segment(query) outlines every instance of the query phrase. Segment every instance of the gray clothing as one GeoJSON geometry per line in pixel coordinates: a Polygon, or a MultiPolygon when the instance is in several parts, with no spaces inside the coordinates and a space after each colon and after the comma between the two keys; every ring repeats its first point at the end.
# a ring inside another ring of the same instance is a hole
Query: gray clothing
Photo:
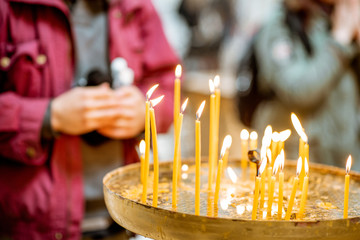
{"type": "Polygon", "coordinates": [[[353,46],[343,46],[337,43],[331,36],[324,18],[320,15],[313,18],[310,24],[308,35],[313,51],[313,55],[309,56],[306,52],[299,38],[292,36],[284,21],[284,11],[277,11],[276,15],[267,23],[259,34],[255,45],[257,57],[259,64],[259,84],[262,91],[266,92],[273,91],[275,95],[274,99],[261,103],[255,113],[253,124],[261,134],[268,124],[272,125],[274,130],[279,131],[286,129],[292,129],[292,137],[285,143],[287,159],[298,159],[298,145],[299,137],[292,125],[290,116],[293,111],[299,118],[309,139],[310,157],[310,162],[317,162],[345,167],[345,163],[348,155],[352,153],[354,161],[354,169],[360,170],[359,147],[359,93],[358,82],[351,67],[350,62],[359,50],[353,46]]]}

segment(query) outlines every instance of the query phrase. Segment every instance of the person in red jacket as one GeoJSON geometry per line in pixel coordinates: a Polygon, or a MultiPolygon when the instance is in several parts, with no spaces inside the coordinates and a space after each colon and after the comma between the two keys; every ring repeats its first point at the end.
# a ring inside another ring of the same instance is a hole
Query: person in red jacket
{"type": "Polygon", "coordinates": [[[84,206],[83,187],[83,170],[80,136],[94,131],[110,139],[121,139],[124,165],[138,160],[135,149],[136,137],[144,130],[144,96],[147,90],[155,84],[160,84],[153,97],[165,94],[166,100],[156,108],[158,132],[165,132],[172,122],[173,90],[173,76],[175,67],[179,60],[167,41],[162,29],[160,20],[150,0],[77,1],[47,0],[0,0],[0,239],[78,239],[82,236],[80,227],[83,217],[84,206]],[[132,85],[113,90],[107,82],[98,86],[84,87],[82,81],[88,72],[95,67],[106,73],[111,62],[118,57],[123,58],[134,74],[132,85]],[[98,39],[103,46],[91,44],[93,38],[105,36],[104,40],[98,39]],[[94,7],[94,1],[101,5],[94,7]]]}

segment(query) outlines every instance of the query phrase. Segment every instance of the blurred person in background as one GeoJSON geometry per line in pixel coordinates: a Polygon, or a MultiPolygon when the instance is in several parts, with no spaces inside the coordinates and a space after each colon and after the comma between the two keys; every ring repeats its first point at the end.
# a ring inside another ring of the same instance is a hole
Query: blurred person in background
{"type": "Polygon", "coordinates": [[[88,217],[100,218],[105,216],[102,192],[102,178],[106,172],[117,166],[138,161],[135,146],[144,127],[145,92],[156,83],[160,84],[153,97],[164,94],[167,99],[156,108],[158,131],[165,132],[172,122],[173,88],[174,69],[179,60],[167,41],[162,29],[161,22],[150,0],[93,1],[87,0],[70,1],[56,0],[0,0],[0,192],[0,239],[80,239],[82,222],[85,208],[88,217]],[[111,73],[110,63],[117,58],[121,58],[121,64],[127,71],[127,81],[134,84],[119,87],[111,73]]]}
{"type": "Polygon", "coordinates": [[[251,125],[261,133],[269,123],[275,131],[281,131],[288,128],[293,130],[292,136],[285,145],[288,159],[297,159],[298,153],[298,136],[293,127],[290,116],[292,111],[298,116],[309,139],[310,153],[310,161],[334,165],[344,167],[348,155],[352,153],[356,170],[360,170],[359,145],[359,84],[358,65],[360,34],[360,5],[358,0],[285,0],[278,10],[273,12],[271,19],[264,24],[256,35],[254,42],[255,53],[258,66],[258,84],[259,90],[262,94],[273,96],[268,100],[261,102],[256,109],[251,125]]]}

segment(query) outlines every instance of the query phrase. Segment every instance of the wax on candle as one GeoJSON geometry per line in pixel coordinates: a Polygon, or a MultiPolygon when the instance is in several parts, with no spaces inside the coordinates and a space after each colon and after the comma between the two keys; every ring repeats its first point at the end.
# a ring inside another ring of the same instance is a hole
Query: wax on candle
{"type": "Polygon", "coordinates": [[[154,178],[153,183],[153,207],[157,207],[158,201],[158,193],[159,173],[159,169],[158,152],[157,137],[156,122],[154,108],[163,98],[164,96],[163,94],[162,96],[150,101],[150,117],[151,127],[152,137],[153,157],[154,178]]]}
{"type": "Polygon", "coordinates": [[[351,156],[350,154],[347,160],[346,167],[345,183],[344,196],[344,207],[343,216],[344,218],[348,218],[348,207],[349,193],[349,189],[350,177],[349,173],[351,168],[352,160],[351,156]]]}
{"type": "Polygon", "coordinates": [[[214,152],[215,137],[215,133],[214,130],[216,121],[215,120],[216,116],[216,112],[215,91],[215,87],[213,82],[210,78],[209,83],[210,93],[210,109],[209,130],[209,152],[208,165],[209,169],[208,180],[208,190],[212,191],[212,185],[214,173],[214,165],[216,160],[216,156],[214,152]]]}
{"type": "Polygon", "coordinates": [[[308,186],[308,176],[309,168],[307,159],[305,157],[305,162],[304,160],[305,166],[305,173],[303,185],[302,190],[301,200],[300,204],[300,208],[298,213],[298,217],[301,218],[302,218],[305,210],[306,200],[307,200],[308,186]]]}
{"type": "Polygon", "coordinates": [[[195,151],[196,171],[195,190],[195,214],[198,215],[200,214],[200,189],[201,163],[201,125],[200,118],[203,111],[205,105],[205,101],[203,101],[200,106],[197,112],[196,112],[195,133],[195,140],[196,144],[195,151]]]}
{"type": "MultiPolygon", "coordinates": [[[[221,159],[220,158],[217,171],[216,182],[215,188],[214,203],[214,212],[217,212],[218,206],[219,195],[221,179],[223,164],[223,160],[221,159]]],[[[223,155],[222,156],[223,158],[223,155]]]]}
{"type": "Polygon", "coordinates": [[[142,203],[146,203],[147,195],[148,176],[149,172],[149,167],[150,147],[150,100],[151,96],[158,86],[160,84],[157,84],[150,88],[146,94],[146,102],[145,107],[146,105],[145,112],[145,154],[144,175],[143,188],[141,200],[142,203]]]}
{"type": "Polygon", "coordinates": [[[279,155],[274,162],[275,162],[274,165],[272,175],[270,181],[270,185],[268,198],[267,213],[267,218],[270,218],[272,214],[272,207],[274,195],[274,189],[275,185],[276,177],[275,177],[281,161],[281,156],[279,155]]]}
{"type": "Polygon", "coordinates": [[[297,162],[297,167],[296,176],[294,179],[293,187],[292,190],[289,202],[288,201],[288,206],[287,211],[285,216],[285,220],[290,220],[291,215],[294,202],[297,188],[298,186],[299,180],[299,176],[302,166],[302,160],[300,156],[297,162]]]}
{"type": "MultiPolygon", "coordinates": [[[[255,220],[256,218],[258,203],[260,183],[261,181],[261,191],[264,191],[262,183],[262,174],[264,171],[266,167],[267,162],[266,159],[263,159],[261,162],[259,169],[258,174],[255,179],[255,189],[253,203],[252,216],[252,220],[255,220]]],[[[261,194],[263,194],[262,192],[261,194]]]]}
{"type": "Polygon", "coordinates": [[[141,140],[139,146],[140,158],[141,174],[140,172],[141,177],[140,175],[141,183],[143,184],[144,179],[144,175],[145,161],[144,163],[145,159],[144,160],[145,156],[145,141],[143,140],[141,140]]]}
{"type": "Polygon", "coordinates": [[[283,197],[284,173],[283,171],[285,158],[284,154],[284,150],[282,149],[279,156],[280,156],[281,160],[280,165],[279,182],[279,186],[278,203],[278,220],[281,220],[282,218],[283,199],[283,197]]]}
{"type": "Polygon", "coordinates": [[[176,129],[177,125],[177,120],[179,115],[180,107],[181,89],[181,84],[180,80],[182,73],[182,68],[180,64],[176,65],[175,74],[174,91],[174,129],[176,129]]]}
{"type": "Polygon", "coordinates": [[[248,146],[249,134],[248,130],[244,129],[243,129],[240,134],[241,144],[241,164],[243,179],[244,179],[246,175],[246,171],[248,163],[248,146]]]}
{"type": "Polygon", "coordinates": [[[176,209],[177,203],[177,190],[179,171],[179,160],[180,150],[181,134],[181,130],[183,118],[183,112],[184,112],[188,102],[188,99],[186,99],[183,104],[181,108],[181,112],[179,113],[177,130],[176,133],[175,144],[174,155],[173,170],[172,189],[172,205],[173,209],[176,209]]]}

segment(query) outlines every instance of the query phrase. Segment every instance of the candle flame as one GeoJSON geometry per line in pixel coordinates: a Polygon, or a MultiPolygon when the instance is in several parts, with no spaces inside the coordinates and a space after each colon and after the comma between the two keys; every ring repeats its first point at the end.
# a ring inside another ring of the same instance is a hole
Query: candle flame
{"type": "Polygon", "coordinates": [[[304,166],[305,174],[308,175],[309,171],[309,167],[307,158],[305,156],[305,159],[304,166]]]}
{"type": "Polygon", "coordinates": [[[146,98],[148,101],[151,97],[153,93],[159,85],[160,84],[156,84],[150,88],[146,94],[146,98]]]}
{"type": "Polygon", "coordinates": [[[215,88],[214,83],[212,79],[209,79],[209,85],[210,93],[213,94],[214,94],[215,90],[215,88]]]}
{"type": "Polygon", "coordinates": [[[164,97],[164,95],[161,96],[155,99],[151,100],[150,101],[151,107],[155,107],[157,104],[161,102],[164,97]]]}
{"type": "Polygon", "coordinates": [[[302,168],[302,159],[300,156],[297,162],[297,167],[296,174],[298,177],[300,173],[302,168]]]}
{"type": "Polygon", "coordinates": [[[205,104],[206,101],[204,100],[199,107],[196,113],[196,119],[199,120],[202,114],[205,104]]]}
{"type": "Polygon", "coordinates": [[[250,134],[250,139],[253,140],[257,140],[258,139],[258,135],[256,131],[252,131],[250,134]]]}
{"type": "Polygon", "coordinates": [[[185,113],[184,112],[187,106],[188,102],[188,97],[184,102],[181,107],[181,113],[185,113]]]}
{"type": "Polygon", "coordinates": [[[264,135],[262,141],[262,146],[263,144],[266,148],[270,146],[271,142],[272,132],[272,127],[269,125],[268,125],[265,130],[264,135]]]}
{"type": "Polygon", "coordinates": [[[263,159],[261,162],[260,169],[259,167],[259,171],[260,177],[264,171],[266,167],[267,163],[266,159],[263,159]]]}
{"type": "Polygon", "coordinates": [[[240,134],[241,141],[242,140],[248,140],[249,138],[249,134],[248,130],[244,129],[243,129],[240,134]]]}
{"type": "Polygon", "coordinates": [[[144,140],[141,140],[139,146],[139,150],[141,155],[145,155],[145,146],[146,148],[145,144],[146,145],[144,140]]]}
{"type": "Polygon", "coordinates": [[[271,163],[272,159],[272,154],[270,149],[267,149],[266,152],[267,157],[269,164],[271,163]]]}
{"type": "Polygon", "coordinates": [[[279,166],[281,171],[283,171],[284,167],[285,157],[284,149],[282,149],[279,155],[281,155],[281,157],[280,166],[279,166]]]}
{"type": "Polygon", "coordinates": [[[288,130],[281,131],[279,134],[280,141],[284,142],[289,138],[291,134],[291,130],[290,129],[286,129],[288,130]]]}
{"type": "Polygon", "coordinates": [[[273,142],[279,142],[280,140],[280,134],[278,132],[274,131],[271,136],[273,142]]]}
{"type": "Polygon", "coordinates": [[[176,78],[180,78],[182,74],[182,68],[180,64],[179,64],[176,66],[175,73],[176,78]]]}
{"type": "Polygon", "coordinates": [[[282,156],[280,153],[276,158],[274,163],[273,170],[273,174],[274,176],[277,172],[281,164],[282,160],[282,156]]]}
{"type": "Polygon", "coordinates": [[[233,169],[231,167],[227,167],[227,172],[230,179],[233,183],[236,183],[237,181],[237,176],[233,169]]]}
{"type": "Polygon", "coordinates": [[[222,147],[220,157],[221,155],[221,160],[225,154],[227,149],[229,149],[232,143],[232,137],[229,135],[228,135],[224,138],[222,147]]]}
{"type": "Polygon", "coordinates": [[[214,82],[214,86],[217,90],[219,88],[220,84],[220,79],[219,75],[217,75],[214,77],[213,84],[214,82]]]}
{"type": "Polygon", "coordinates": [[[348,174],[350,171],[352,163],[352,158],[350,154],[347,160],[346,167],[346,173],[348,174]]]}
{"type": "Polygon", "coordinates": [[[304,131],[304,130],[298,118],[295,114],[296,113],[291,113],[291,119],[294,127],[298,134],[302,139],[303,141],[307,143],[308,142],[308,138],[304,131]]]}
{"type": "Polygon", "coordinates": [[[226,147],[229,149],[231,147],[232,143],[232,139],[231,135],[226,135],[225,139],[224,137],[224,142],[226,142],[226,147]]]}

